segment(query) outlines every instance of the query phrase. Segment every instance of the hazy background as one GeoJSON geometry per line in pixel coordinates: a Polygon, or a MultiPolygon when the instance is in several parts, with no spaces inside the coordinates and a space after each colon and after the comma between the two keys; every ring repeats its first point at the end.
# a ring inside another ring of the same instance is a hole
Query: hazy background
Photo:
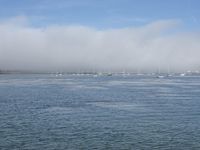
{"type": "Polygon", "coordinates": [[[199,16],[198,1],[192,0],[181,0],[163,2],[155,0],[150,2],[145,1],[141,2],[127,0],[112,1],[114,0],[102,1],[90,0],[82,1],[78,0],[74,1],[54,1],[50,0],[32,1],[33,0],[15,2],[0,0],[0,14],[0,70],[55,71],[94,71],[151,71],[155,72],[159,70],[167,72],[167,70],[174,71],[200,70],[200,43],[199,16]]]}

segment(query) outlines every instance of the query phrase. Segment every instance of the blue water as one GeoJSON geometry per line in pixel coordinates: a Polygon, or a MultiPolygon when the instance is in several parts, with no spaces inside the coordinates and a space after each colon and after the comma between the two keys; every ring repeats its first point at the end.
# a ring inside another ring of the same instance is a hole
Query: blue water
{"type": "Polygon", "coordinates": [[[88,150],[92,149],[105,150],[109,149],[118,150],[132,150],[148,149],[146,150],[159,149],[168,150],[172,149],[179,150],[200,149],[200,77],[172,77],[160,79],[150,76],[103,76],[95,77],[92,75],[79,76],[71,75],[57,76],[48,74],[46,75],[0,75],[0,150],[80,150],[88,150]]]}

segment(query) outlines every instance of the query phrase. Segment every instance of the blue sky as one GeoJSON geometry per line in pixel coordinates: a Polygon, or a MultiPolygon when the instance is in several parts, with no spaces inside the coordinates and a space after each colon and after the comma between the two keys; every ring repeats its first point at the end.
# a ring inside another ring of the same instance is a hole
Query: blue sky
{"type": "Polygon", "coordinates": [[[60,25],[80,25],[89,26],[97,28],[117,28],[134,26],[138,26],[152,22],[158,20],[175,19],[180,20],[184,23],[185,29],[191,30],[198,29],[200,25],[199,19],[200,19],[200,0],[0,0],[0,20],[3,20],[17,16],[23,16],[27,17],[33,26],[45,26],[57,24],[60,25]]]}

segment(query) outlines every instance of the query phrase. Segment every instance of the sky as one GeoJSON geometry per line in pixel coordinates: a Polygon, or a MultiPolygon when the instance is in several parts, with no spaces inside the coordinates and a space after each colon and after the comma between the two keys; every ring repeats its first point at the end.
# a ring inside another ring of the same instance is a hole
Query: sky
{"type": "Polygon", "coordinates": [[[0,69],[17,70],[36,70],[87,71],[121,71],[125,70],[129,71],[138,70],[154,71],[160,68],[165,71],[170,69],[174,71],[196,70],[200,69],[200,1],[198,0],[0,0],[0,69]]]}

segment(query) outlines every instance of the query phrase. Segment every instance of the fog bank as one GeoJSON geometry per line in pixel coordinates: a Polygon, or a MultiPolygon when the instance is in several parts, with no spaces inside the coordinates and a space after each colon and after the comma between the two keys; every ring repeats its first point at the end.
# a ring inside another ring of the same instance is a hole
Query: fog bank
{"type": "Polygon", "coordinates": [[[111,29],[101,30],[84,26],[65,26],[53,25],[43,28],[36,28],[28,25],[27,22],[15,20],[0,22],[0,70],[13,70],[64,71],[135,71],[139,70],[146,71],[155,71],[159,69],[163,71],[169,70],[178,71],[195,70],[200,69],[200,34],[193,32],[187,33],[173,31],[179,27],[180,22],[176,20],[163,20],[154,22],[138,27],[130,27],[119,29],[111,29]]]}

